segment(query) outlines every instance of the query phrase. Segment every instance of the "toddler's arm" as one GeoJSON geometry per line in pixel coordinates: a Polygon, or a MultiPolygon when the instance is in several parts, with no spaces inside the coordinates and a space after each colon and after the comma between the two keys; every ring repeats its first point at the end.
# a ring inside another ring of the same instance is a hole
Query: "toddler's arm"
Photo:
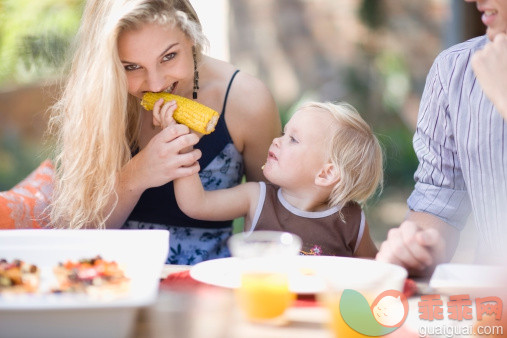
{"type": "Polygon", "coordinates": [[[258,182],[248,182],[229,189],[222,189],[211,191],[204,190],[198,174],[197,174],[174,180],[174,186],[175,194],[178,205],[182,211],[190,217],[202,220],[219,221],[230,220],[252,214],[256,207],[260,188],[258,182]]]}

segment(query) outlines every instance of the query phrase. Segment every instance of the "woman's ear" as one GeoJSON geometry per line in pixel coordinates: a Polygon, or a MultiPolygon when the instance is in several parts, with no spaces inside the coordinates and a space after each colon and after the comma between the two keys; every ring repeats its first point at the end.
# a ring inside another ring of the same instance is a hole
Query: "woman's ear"
{"type": "Polygon", "coordinates": [[[332,163],[328,163],[323,166],[323,167],[318,173],[315,179],[315,184],[318,186],[330,186],[335,184],[340,180],[340,176],[338,170],[334,164],[332,163]]]}

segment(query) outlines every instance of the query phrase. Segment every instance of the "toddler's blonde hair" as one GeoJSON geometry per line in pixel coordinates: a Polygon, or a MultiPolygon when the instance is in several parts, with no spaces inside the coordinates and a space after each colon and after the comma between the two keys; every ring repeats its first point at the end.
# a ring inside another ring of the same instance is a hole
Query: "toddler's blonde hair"
{"type": "Polygon", "coordinates": [[[338,169],[340,179],[333,189],[328,202],[330,206],[344,205],[350,201],[354,201],[362,205],[368,200],[383,183],[383,156],[381,147],[377,138],[370,127],[353,106],[345,102],[332,103],[308,102],[300,108],[315,108],[324,110],[330,113],[336,120],[335,132],[330,139],[330,160],[338,169]]]}

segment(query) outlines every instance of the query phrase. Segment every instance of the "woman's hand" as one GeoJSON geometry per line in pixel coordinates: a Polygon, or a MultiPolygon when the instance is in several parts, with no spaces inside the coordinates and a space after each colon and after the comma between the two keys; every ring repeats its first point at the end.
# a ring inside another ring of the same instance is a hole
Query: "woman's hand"
{"type": "Polygon", "coordinates": [[[197,161],[201,156],[200,150],[194,149],[188,152],[182,153],[182,150],[187,149],[198,143],[199,139],[195,134],[190,133],[188,127],[180,124],[172,124],[165,128],[159,133],[153,137],[145,148],[135,156],[135,170],[138,174],[138,179],[144,181],[143,185],[147,188],[160,186],[169,182],[177,178],[188,176],[198,172],[200,168],[197,161]]]}
{"type": "Polygon", "coordinates": [[[163,106],[160,101],[153,116],[153,124],[157,124],[163,128],[159,133],[152,137],[148,144],[123,167],[118,177],[118,183],[116,190],[119,199],[111,202],[115,207],[107,222],[108,227],[119,227],[123,224],[143,193],[146,189],[163,185],[177,178],[183,177],[198,173],[199,165],[197,161],[201,156],[200,150],[191,149],[200,140],[197,135],[190,133],[187,126],[175,123],[171,116],[176,106],[170,103],[163,106]],[[190,152],[183,152],[184,149],[190,149],[190,152]]]}

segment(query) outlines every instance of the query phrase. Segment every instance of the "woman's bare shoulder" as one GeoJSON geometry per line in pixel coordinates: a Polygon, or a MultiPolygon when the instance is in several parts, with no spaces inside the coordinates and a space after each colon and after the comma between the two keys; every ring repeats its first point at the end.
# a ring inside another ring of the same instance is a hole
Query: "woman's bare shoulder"
{"type": "Polygon", "coordinates": [[[240,112],[243,118],[258,118],[267,117],[272,118],[274,114],[278,116],[278,111],[276,107],[275,101],[271,92],[264,82],[252,75],[245,72],[240,71],[237,75],[232,86],[229,94],[230,98],[228,105],[230,104],[232,110],[240,112]]]}
{"type": "Polygon", "coordinates": [[[238,110],[246,113],[261,110],[273,110],[275,103],[274,99],[268,87],[258,78],[246,72],[227,62],[208,57],[206,58],[207,70],[207,74],[210,81],[215,90],[219,89],[225,93],[235,71],[239,70],[230,87],[227,105],[236,108],[242,108],[238,110]]]}

